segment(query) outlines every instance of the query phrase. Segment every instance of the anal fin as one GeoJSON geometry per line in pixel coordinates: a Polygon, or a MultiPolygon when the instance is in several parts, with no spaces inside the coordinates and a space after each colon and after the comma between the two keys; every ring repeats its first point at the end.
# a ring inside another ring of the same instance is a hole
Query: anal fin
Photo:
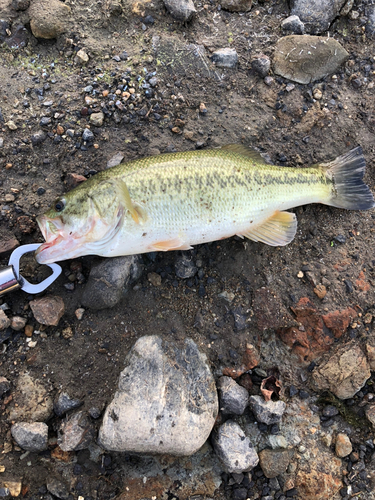
{"type": "Polygon", "coordinates": [[[244,236],[256,242],[262,242],[271,246],[284,246],[290,243],[294,239],[297,228],[297,220],[294,213],[277,211],[273,215],[262,224],[248,231],[243,233],[244,236]]]}
{"type": "Polygon", "coordinates": [[[188,244],[186,243],[179,237],[170,240],[160,241],[156,242],[149,246],[151,252],[152,251],[159,251],[180,250],[189,250],[193,248],[188,244]]]}

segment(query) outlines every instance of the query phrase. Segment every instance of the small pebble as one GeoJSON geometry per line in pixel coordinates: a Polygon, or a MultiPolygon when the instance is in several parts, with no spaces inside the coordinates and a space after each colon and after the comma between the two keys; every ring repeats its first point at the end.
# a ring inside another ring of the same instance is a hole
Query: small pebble
{"type": "Polygon", "coordinates": [[[336,438],[336,442],[335,447],[336,454],[339,458],[343,458],[349,455],[352,451],[352,446],[351,442],[349,438],[346,434],[342,433],[339,433],[336,438]]]}
{"type": "Polygon", "coordinates": [[[78,308],[75,312],[75,316],[76,316],[78,320],[82,320],[85,310],[84,308],[78,308]]]}
{"type": "Polygon", "coordinates": [[[24,329],[26,324],[26,319],[19,316],[14,316],[11,320],[11,328],[16,331],[20,331],[24,329]]]}
{"type": "Polygon", "coordinates": [[[323,299],[326,295],[327,294],[327,290],[325,286],[321,284],[319,284],[314,288],[314,292],[318,297],[319,299],[323,299]]]}
{"type": "Polygon", "coordinates": [[[26,325],[24,331],[26,336],[28,337],[32,337],[34,331],[34,327],[31,325],[26,325]]]}
{"type": "Polygon", "coordinates": [[[200,103],[199,107],[199,111],[201,114],[205,114],[207,113],[207,109],[204,103],[200,103]]]}
{"type": "Polygon", "coordinates": [[[338,234],[338,235],[334,237],[334,239],[337,243],[344,244],[346,241],[346,237],[344,235],[340,234],[338,234]]]}

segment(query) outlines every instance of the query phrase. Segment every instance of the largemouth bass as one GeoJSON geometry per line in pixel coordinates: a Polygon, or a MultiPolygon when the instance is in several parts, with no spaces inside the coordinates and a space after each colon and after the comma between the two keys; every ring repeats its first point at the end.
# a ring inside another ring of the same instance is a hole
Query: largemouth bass
{"type": "Polygon", "coordinates": [[[320,203],[346,209],[367,210],[374,206],[374,196],[362,179],[365,171],[365,161],[360,146],[332,161],[307,168],[287,168],[267,164],[259,154],[242,146],[231,145],[220,149],[165,154],[132,161],[101,172],[56,200],[48,212],[36,219],[46,242],[35,252],[38,263],[49,263],[91,254],[108,257],[137,254],[155,251],[186,250],[197,244],[218,240],[237,235],[274,246],[283,246],[292,241],[296,232],[297,224],[296,215],[285,210],[308,203],[320,203]]]}

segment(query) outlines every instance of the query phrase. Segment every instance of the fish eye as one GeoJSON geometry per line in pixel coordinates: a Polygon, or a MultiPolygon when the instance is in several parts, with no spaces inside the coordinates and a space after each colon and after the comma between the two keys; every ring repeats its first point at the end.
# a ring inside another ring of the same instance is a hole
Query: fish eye
{"type": "Polygon", "coordinates": [[[66,203],[64,199],[60,199],[56,201],[54,207],[57,212],[60,212],[64,210],[66,203]]]}

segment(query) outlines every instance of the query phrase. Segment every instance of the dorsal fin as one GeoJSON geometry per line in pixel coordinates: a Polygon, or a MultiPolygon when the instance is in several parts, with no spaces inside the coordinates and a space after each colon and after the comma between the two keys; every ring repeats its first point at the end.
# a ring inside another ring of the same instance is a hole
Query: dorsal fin
{"type": "Polygon", "coordinates": [[[266,160],[263,158],[259,152],[249,147],[239,144],[234,144],[236,143],[232,144],[229,144],[221,147],[222,150],[228,151],[254,160],[258,162],[258,163],[267,164],[266,160]]]}

